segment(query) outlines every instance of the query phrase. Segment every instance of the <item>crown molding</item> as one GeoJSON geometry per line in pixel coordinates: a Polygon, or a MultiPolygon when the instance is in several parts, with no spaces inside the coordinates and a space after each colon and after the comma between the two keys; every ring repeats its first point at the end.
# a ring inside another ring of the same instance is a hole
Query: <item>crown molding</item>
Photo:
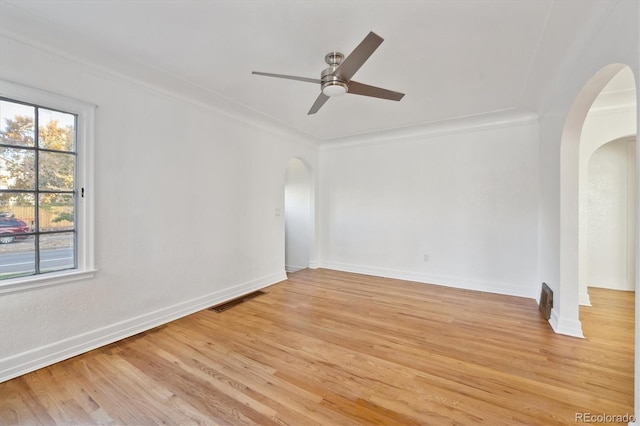
{"type": "Polygon", "coordinates": [[[324,140],[320,146],[320,150],[330,150],[369,144],[380,144],[423,139],[441,136],[489,130],[500,128],[535,124],[539,123],[537,113],[515,109],[496,111],[471,116],[454,118],[393,129],[329,140],[324,140]]]}
{"type": "Polygon", "coordinates": [[[597,107],[593,107],[587,112],[587,117],[594,117],[604,115],[616,114],[627,113],[636,113],[636,103],[627,103],[629,104],[617,105],[609,105],[597,107]]]}

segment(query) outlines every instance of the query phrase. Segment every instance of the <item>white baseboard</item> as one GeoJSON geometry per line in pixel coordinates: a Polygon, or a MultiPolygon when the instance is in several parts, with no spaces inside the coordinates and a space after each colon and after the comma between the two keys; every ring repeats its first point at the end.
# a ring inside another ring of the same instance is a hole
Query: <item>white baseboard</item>
{"type": "Polygon", "coordinates": [[[284,271],[243,283],[190,300],[98,329],[5,358],[0,360],[0,383],[38,369],[148,330],[215,305],[287,279],[286,273],[284,271]]]}
{"type": "Polygon", "coordinates": [[[308,264],[309,269],[317,269],[319,268],[319,264],[318,261],[314,260],[309,260],[309,266],[308,264]]]}
{"type": "Polygon", "coordinates": [[[579,294],[579,305],[586,306],[592,306],[591,302],[590,301],[590,296],[588,292],[584,292],[579,294]]]}
{"type": "Polygon", "coordinates": [[[295,272],[307,268],[306,266],[292,265],[285,265],[285,271],[288,272],[295,272]]]}
{"type": "Polygon", "coordinates": [[[322,267],[329,269],[375,276],[444,286],[463,289],[487,292],[520,297],[537,299],[531,289],[526,289],[507,283],[503,283],[449,276],[430,274],[426,274],[397,270],[341,263],[337,262],[323,262],[322,267]]]}
{"type": "Polygon", "coordinates": [[[584,338],[582,330],[581,322],[577,320],[570,319],[559,317],[556,309],[552,309],[551,314],[551,318],[548,320],[551,326],[555,333],[579,338],[584,338]]]}

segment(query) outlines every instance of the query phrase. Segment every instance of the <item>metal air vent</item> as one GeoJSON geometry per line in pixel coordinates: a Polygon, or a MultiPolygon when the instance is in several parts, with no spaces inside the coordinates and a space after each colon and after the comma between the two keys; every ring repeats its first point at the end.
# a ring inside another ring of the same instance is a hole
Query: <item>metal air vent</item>
{"type": "Polygon", "coordinates": [[[547,321],[550,317],[553,304],[553,292],[550,288],[546,283],[542,283],[542,288],[540,297],[539,310],[547,321]]]}
{"type": "Polygon", "coordinates": [[[223,303],[210,308],[208,309],[218,312],[222,312],[259,296],[266,294],[267,293],[260,290],[253,292],[223,303]]]}

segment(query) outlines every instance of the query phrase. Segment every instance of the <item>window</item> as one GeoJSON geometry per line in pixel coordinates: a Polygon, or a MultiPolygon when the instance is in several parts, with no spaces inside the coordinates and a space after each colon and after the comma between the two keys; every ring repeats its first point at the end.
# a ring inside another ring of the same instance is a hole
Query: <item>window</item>
{"type": "Polygon", "coordinates": [[[90,277],[93,273],[93,234],[92,181],[90,173],[92,166],[92,140],[94,107],[85,103],[6,82],[0,80],[0,293],[90,277]]]}

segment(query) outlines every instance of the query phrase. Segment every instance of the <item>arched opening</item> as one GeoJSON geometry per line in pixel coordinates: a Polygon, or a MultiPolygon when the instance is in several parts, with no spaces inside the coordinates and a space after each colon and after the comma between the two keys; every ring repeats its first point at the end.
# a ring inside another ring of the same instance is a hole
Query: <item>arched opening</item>
{"type": "MultiPolygon", "coordinates": [[[[585,281],[584,267],[580,260],[585,258],[585,240],[580,238],[580,229],[584,224],[584,220],[580,221],[580,202],[579,191],[581,178],[580,173],[580,151],[583,128],[589,112],[595,101],[605,87],[619,72],[629,68],[623,64],[612,64],[603,68],[586,83],[572,104],[564,124],[560,149],[560,279],[558,304],[553,307],[550,324],[557,333],[584,338],[579,317],[580,285],[581,277],[585,281]]],[[[633,123],[633,134],[637,132],[637,124],[633,123]]],[[[634,87],[633,99],[638,98],[634,87]]]]}
{"type": "Polygon", "coordinates": [[[586,199],[586,206],[581,205],[580,214],[581,218],[586,216],[586,229],[581,229],[581,240],[586,240],[586,249],[584,255],[586,266],[581,262],[581,269],[585,266],[584,279],[580,284],[581,296],[581,304],[590,305],[588,287],[596,287],[626,291],[633,291],[635,287],[635,252],[636,210],[636,136],[629,136],[607,142],[597,148],[590,157],[587,169],[587,183],[580,188],[581,200],[586,199]]]}
{"type": "Polygon", "coordinates": [[[579,150],[579,265],[580,305],[591,306],[588,286],[624,290],[634,290],[635,268],[635,205],[637,201],[635,154],[636,113],[635,82],[631,68],[625,67],[613,77],[602,90],[591,106],[583,124],[579,150]]]}
{"type": "Polygon", "coordinates": [[[286,171],[285,186],[285,268],[286,272],[294,272],[309,267],[312,258],[313,234],[314,222],[312,193],[312,178],[310,170],[304,162],[297,158],[291,158],[288,163],[286,171]]]}
{"type": "MultiPolygon", "coordinates": [[[[581,147],[584,151],[583,130],[588,130],[587,123],[588,115],[595,101],[610,81],[622,71],[632,72],[625,64],[612,64],[603,68],[585,84],[573,103],[566,118],[561,141],[560,164],[560,279],[558,305],[553,308],[550,322],[555,331],[561,334],[584,338],[579,317],[580,288],[586,280],[586,254],[587,240],[584,233],[579,231],[586,228],[585,214],[581,216],[580,187],[586,184],[587,174],[585,170],[589,155],[585,158],[583,151],[583,163],[581,168],[581,147]]],[[[637,134],[637,124],[634,119],[632,126],[632,134],[637,134]]],[[[637,96],[634,83],[632,98],[634,103],[637,96]]],[[[634,241],[634,251],[638,252],[638,242],[634,241]]],[[[611,129],[613,127],[610,122],[605,128],[611,129]]],[[[608,138],[600,143],[612,140],[608,138]]],[[[585,205],[584,196],[581,204],[585,205]]],[[[582,300],[586,304],[589,300],[582,300]]]]}

